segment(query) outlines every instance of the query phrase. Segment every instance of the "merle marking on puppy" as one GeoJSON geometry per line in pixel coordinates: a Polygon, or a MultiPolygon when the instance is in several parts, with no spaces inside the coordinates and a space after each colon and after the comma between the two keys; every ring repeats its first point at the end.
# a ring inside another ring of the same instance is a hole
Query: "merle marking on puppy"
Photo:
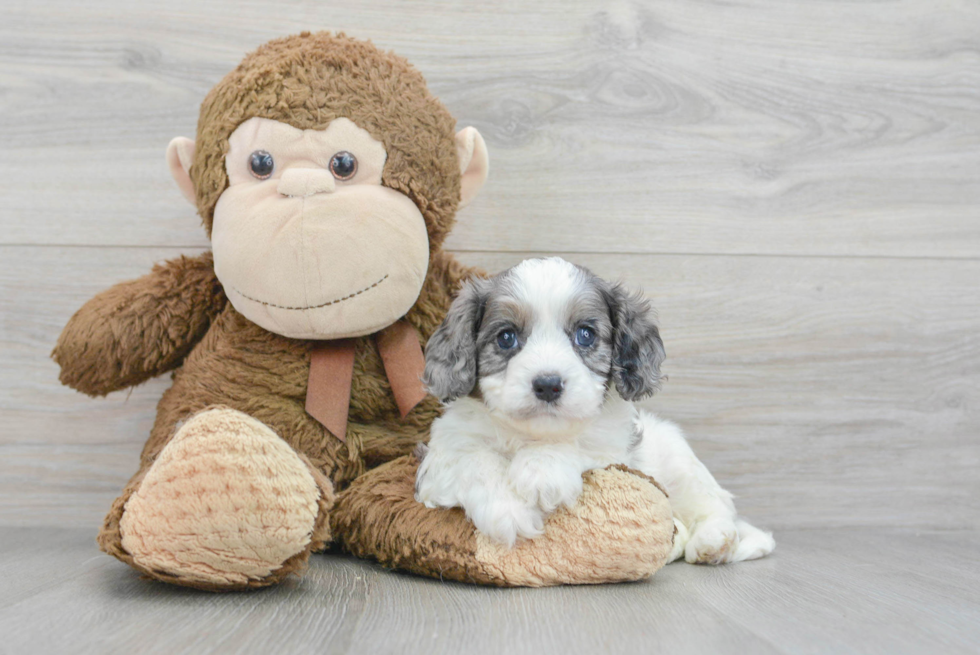
{"type": "Polygon", "coordinates": [[[541,535],[547,515],[561,506],[573,507],[582,491],[582,474],[587,470],[623,463],[655,478],[668,491],[677,530],[671,560],[683,557],[691,563],[719,564],[764,557],[776,546],[771,535],[738,518],[732,498],[695,456],[678,426],[632,404],[658,391],[665,352],[651,306],[643,296],[600,279],[586,269],[556,258],[530,259],[489,279],[472,279],[463,286],[444,322],[427,343],[424,382],[431,392],[448,404],[445,414],[433,423],[428,448],[421,451],[416,484],[416,498],[429,507],[462,507],[480,532],[511,547],[520,539],[541,535]]]}

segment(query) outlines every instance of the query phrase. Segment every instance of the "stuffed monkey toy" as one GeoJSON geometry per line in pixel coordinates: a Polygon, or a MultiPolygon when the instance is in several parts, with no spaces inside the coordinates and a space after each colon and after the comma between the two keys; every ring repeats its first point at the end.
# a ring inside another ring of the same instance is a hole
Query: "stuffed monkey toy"
{"type": "Polygon", "coordinates": [[[415,449],[441,408],[421,387],[422,345],[440,324],[461,281],[473,273],[440,248],[460,207],[474,198],[489,171],[486,146],[474,127],[455,133],[455,120],[426,87],[423,77],[403,59],[343,35],[305,33],[269,42],[251,54],[207,95],[201,108],[196,141],[178,137],[168,146],[167,161],[180,190],[196,207],[213,247],[208,253],[160,263],[145,277],[116,285],[87,302],[68,322],[53,352],[65,385],[98,397],[172,370],[173,385],[163,394],[138,470],[109,510],[98,538],[101,549],[153,579],[214,591],[267,586],[302,571],[311,553],[335,543],[359,556],[425,575],[493,585],[544,585],[641,579],[663,566],[671,548],[673,525],[666,497],[652,480],[620,468],[589,472],[579,505],[553,514],[542,537],[508,549],[481,537],[460,510],[427,509],[414,500],[415,449]]]}

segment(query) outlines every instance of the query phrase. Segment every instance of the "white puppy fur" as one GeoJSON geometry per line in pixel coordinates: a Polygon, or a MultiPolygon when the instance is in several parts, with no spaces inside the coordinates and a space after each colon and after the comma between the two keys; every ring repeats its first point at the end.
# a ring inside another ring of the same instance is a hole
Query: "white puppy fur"
{"type": "Polygon", "coordinates": [[[426,347],[426,382],[432,392],[449,403],[444,415],[435,421],[417,476],[416,498],[429,507],[462,507],[481,533],[511,547],[520,539],[541,535],[546,516],[560,506],[573,507],[582,491],[582,473],[613,464],[625,464],[655,478],[668,491],[677,529],[671,558],[714,565],[766,556],[776,546],[772,536],[737,518],[731,494],[723,489],[694,454],[677,426],[635,406],[631,401],[651,394],[659,387],[663,348],[648,302],[559,258],[528,260],[494,278],[474,280],[464,286],[444,322],[426,347]]]}

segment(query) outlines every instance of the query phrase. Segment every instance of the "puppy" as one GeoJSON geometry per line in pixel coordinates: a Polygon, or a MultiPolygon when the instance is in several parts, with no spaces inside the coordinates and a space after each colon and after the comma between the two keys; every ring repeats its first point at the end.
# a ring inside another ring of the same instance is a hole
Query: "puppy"
{"type": "Polygon", "coordinates": [[[541,535],[545,517],[560,506],[572,507],[582,491],[582,473],[620,462],[650,475],[668,490],[677,529],[672,557],[694,563],[718,564],[762,557],[774,550],[772,536],[737,518],[731,494],[723,489],[695,456],[677,426],[633,405],[632,401],[652,395],[660,387],[664,348],[648,301],[600,279],[587,270],[556,258],[528,260],[490,279],[474,279],[463,285],[444,322],[427,343],[424,382],[431,392],[448,404],[444,415],[435,421],[416,478],[416,499],[429,507],[462,507],[479,531],[510,547],[519,539],[541,535]]]}

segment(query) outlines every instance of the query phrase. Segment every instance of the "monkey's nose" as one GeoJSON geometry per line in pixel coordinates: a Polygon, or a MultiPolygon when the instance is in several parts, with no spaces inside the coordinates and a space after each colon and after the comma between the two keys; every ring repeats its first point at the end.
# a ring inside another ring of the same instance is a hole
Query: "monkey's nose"
{"type": "Polygon", "coordinates": [[[277,189],[280,194],[284,196],[299,198],[306,197],[319,193],[329,193],[334,191],[335,187],[334,176],[328,170],[313,168],[289,168],[282,173],[277,189]]]}
{"type": "Polygon", "coordinates": [[[537,398],[550,403],[555,401],[560,397],[563,390],[563,380],[557,375],[544,375],[536,377],[532,382],[532,388],[537,398]]]}

